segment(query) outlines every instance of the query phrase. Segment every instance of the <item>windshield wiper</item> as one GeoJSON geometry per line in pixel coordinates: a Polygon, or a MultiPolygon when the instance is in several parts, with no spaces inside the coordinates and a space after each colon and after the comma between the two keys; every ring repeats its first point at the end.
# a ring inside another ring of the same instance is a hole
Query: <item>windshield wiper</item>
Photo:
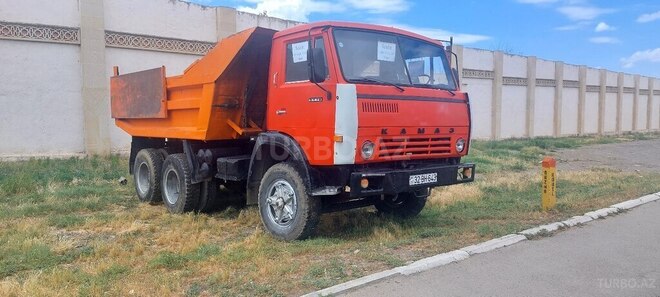
{"type": "Polygon", "coordinates": [[[417,87],[434,89],[447,91],[448,92],[453,96],[455,96],[456,95],[454,91],[448,88],[439,87],[427,84],[413,84],[413,86],[417,87]]]}
{"type": "Polygon", "coordinates": [[[448,88],[443,88],[441,87],[437,89],[439,89],[444,90],[448,92],[453,96],[457,95],[455,93],[455,92],[448,88]]]}
{"type": "Polygon", "coordinates": [[[361,77],[360,78],[352,79],[350,80],[355,81],[371,82],[388,85],[392,86],[396,88],[401,92],[403,92],[406,90],[397,84],[390,82],[380,80],[371,78],[361,77]]]}

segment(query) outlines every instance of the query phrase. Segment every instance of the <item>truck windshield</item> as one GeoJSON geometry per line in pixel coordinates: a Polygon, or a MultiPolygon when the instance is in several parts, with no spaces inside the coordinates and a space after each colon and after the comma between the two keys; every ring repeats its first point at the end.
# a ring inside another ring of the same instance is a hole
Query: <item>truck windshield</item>
{"type": "Polygon", "coordinates": [[[404,36],[370,31],[362,31],[343,29],[334,30],[335,45],[338,53],[341,69],[345,79],[350,82],[366,82],[400,86],[410,86],[452,90],[456,89],[444,50],[441,46],[404,36]]]}

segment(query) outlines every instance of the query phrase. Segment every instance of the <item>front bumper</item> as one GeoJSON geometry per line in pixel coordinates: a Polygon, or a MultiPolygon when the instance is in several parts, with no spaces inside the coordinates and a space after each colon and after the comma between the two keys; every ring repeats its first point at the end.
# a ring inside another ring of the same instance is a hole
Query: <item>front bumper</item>
{"type": "Polygon", "coordinates": [[[364,197],[384,194],[391,195],[406,192],[410,192],[422,189],[470,182],[474,181],[475,173],[475,164],[467,163],[466,164],[431,166],[421,168],[389,170],[384,169],[378,170],[354,172],[350,174],[350,197],[364,197]],[[368,185],[364,188],[364,179],[366,179],[368,185]],[[434,180],[432,176],[436,177],[434,180]]]}

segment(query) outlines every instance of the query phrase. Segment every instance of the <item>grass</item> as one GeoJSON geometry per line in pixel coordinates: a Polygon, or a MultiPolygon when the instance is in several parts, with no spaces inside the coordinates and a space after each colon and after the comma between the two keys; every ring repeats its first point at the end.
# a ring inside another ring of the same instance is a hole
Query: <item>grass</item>
{"type": "Polygon", "coordinates": [[[658,190],[660,174],[646,174],[641,179],[634,173],[602,169],[559,172],[557,208],[549,212],[539,211],[540,188],[539,159],[562,148],[575,148],[586,145],[658,138],[659,134],[629,134],[624,136],[494,141],[475,141],[466,161],[477,162],[478,179],[474,183],[435,189],[420,217],[403,221],[379,216],[371,209],[361,209],[324,215],[317,235],[309,240],[287,243],[275,240],[264,232],[255,208],[223,210],[211,215],[170,215],[162,207],[139,204],[134,196],[132,183],[120,186],[118,179],[127,175],[127,158],[119,157],[56,160],[33,160],[0,164],[0,291],[0,296],[82,296],[115,295],[158,296],[162,295],[195,296],[221,295],[270,296],[295,295],[330,286],[388,268],[404,265],[417,259],[569,217],[658,190]]]}

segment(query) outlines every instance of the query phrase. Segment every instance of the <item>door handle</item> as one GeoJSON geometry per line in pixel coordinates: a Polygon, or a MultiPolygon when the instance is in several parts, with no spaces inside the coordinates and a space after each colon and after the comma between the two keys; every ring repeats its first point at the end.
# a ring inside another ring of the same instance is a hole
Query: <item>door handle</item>
{"type": "Polygon", "coordinates": [[[276,115],[283,115],[287,113],[286,109],[280,109],[276,111],[276,115]]]}

